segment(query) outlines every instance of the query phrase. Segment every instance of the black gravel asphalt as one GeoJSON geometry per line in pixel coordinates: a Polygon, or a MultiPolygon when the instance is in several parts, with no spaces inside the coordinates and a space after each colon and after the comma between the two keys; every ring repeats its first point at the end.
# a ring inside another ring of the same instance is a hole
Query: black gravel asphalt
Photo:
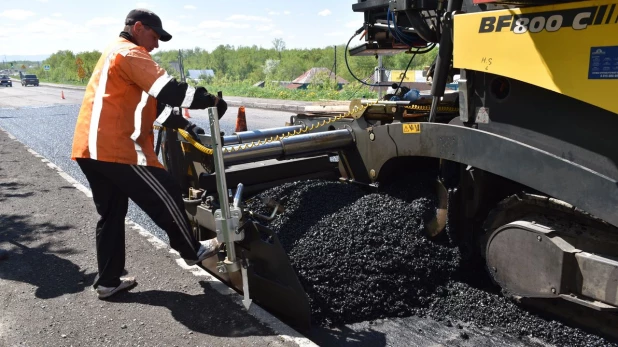
{"type": "MultiPolygon", "coordinates": [[[[415,316],[431,318],[453,329],[471,325],[479,329],[488,329],[495,335],[534,344],[538,341],[559,346],[617,346],[602,338],[552,320],[545,319],[516,305],[491,286],[483,275],[483,269],[465,269],[457,248],[448,244],[429,241],[422,233],[424,224],[428,222],[436,203],[431,176],[414,175],[385,187],[382,193],[363,192],[358,186],[336,182],[309,181],[289,183],[266,191],[247,203],[262,213],[268,213],[260,204],[261,198],[270,197],[283,204],[286,211],[269,225],[277,232],[310,299],[314,323],[330,328],[379,319],[415,316]]],[[[470,339],[470,335],[462,329],[460,340],[470,339]]]]}
{"type": "Polygon", "coordinates": [[[176,263],[177,255],[169,252],[166,248],[157,248],[144,237],[127,228],[127,274],[137,276],[138,285],[128,292],[119,293],[108,301],[99,300],[91,289],[96,269],[94,250],[94,236],[96,213],[92,200],[68,182],[39,158],[28,152],[22,143],[11,139],[4,131],[0,131],[0,252],[5,256],[0,262],[0,346],[267,346],[292,346],[290,342],[284,340],[247,313],[240,304],[214,290],[206,277],[182,268],[176,263]]]}

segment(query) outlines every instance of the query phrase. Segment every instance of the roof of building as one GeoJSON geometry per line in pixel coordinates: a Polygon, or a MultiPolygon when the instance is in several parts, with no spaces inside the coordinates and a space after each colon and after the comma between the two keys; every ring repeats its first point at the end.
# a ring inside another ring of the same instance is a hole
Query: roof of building
{"type": "Polygon", "coordinates": [[[198,79],[202,77],[200,76],[214,77],[215,75],[213,70],[211,69],[206,69],[202,70],[188,70],[188,73],[187,78],[194,79],[198,79]]]}
{"type": "MultiPolygon", "coordinates": [[[[312,68],[304,73],[293,81],[291,82],[294,84],[307,84],[311,83],[314,78],[321,73],[324,73],[328,74],[329,78],[335,80],[335,75],[330,69],[321,67],[323,68],[312,68]]],[[[337,76],[337,83],[342,84],[346,84],[349,82],[339,76],[337,76]]]]}
{"type": "MultiPolygon", "coordinates": [[[[394,76],[391,70],[387,70],[386,73],[387,81],[382,81],[379,86],[376,85],[375,76],[373,73],[364,80],[367,83],[373,85],[368,88],[372,91],[380,91],[385,93],[390,86],[395,83],[395,84],[399,85],[401,80],[399,76],[394,76]]],[[[428,84],[423,76],[421,71],[416,71],[412,70],[414,76],[415,74],[415,82],[404,82],[400,85],[412,89],[417,89],[422,91],[431,89],[431,84],[428,84]]]]}

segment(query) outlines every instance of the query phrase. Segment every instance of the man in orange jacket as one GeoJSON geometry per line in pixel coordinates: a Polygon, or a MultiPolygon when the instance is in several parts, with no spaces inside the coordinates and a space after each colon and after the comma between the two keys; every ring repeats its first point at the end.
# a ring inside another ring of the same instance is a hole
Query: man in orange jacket
{"type": "Polygon", "coordinates": [[[138,9],[129,12],[125,20],[125,27],[117,39],[104,50],[89,81],[80,110],[75,129],[71,158],[77,162],[89,182],[96,208],[100,216],[96,229],[96,245],[98,272],[94,285],[99,298],[104,299],[137,283],[133,277],[121,277],[125,266],[125,219],[130,198],[168,235],[171,247],[178,252],[188,265],[194,265],[217,253],[219,245],[216,239],[199,242],[193,235],[184,208],[180,187],[159,161],[154,149],[154,134],[153,127],[155,120],[167,128],[184,129],[197,139],[197,133],[205,132],[173,110],[174,106],[192,109],[216,108],[220,119],[228,108],[225,101],[211,94],[203,87],[194,88],[173,78],[152,59],[150,52],[158,46],[158,41],[169,41],[172,36],[163,29],[161,19],[150,10],[138,9]]]}

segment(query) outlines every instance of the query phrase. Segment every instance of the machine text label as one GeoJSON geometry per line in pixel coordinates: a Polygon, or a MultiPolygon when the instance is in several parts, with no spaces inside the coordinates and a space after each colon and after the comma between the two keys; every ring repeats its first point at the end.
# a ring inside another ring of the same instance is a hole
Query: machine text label
{"type": "Polygon", "coordinates": [[[479,33],[488,33],[510,31],[516,34],[533,33],[537,33],[542,31],[555,32],[563,28],[571,28],[575,30],[585,30],[589,25],[610,24],[615,24],[618,20],[618,11],[614,11],[617,4],[612,4],[608,11],[608,5],[564,10],[532,13],[517,15],[490,16],[481,18],[479,29],[479,33]]]}

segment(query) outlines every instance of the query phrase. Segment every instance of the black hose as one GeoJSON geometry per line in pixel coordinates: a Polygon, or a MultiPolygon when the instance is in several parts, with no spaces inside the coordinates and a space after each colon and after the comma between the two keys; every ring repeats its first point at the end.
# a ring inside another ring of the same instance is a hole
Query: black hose
{"type": "Polygon", "coordinates": [[[417,35],[427,42],[436,43],[438,42],[437,35],[435,31],[431,30],[427,24],[427,23],[418,10],[404,10],[409,20],[417,35]]]}
{"type": "Polygon", "coordinates": [[[357,30],[354,35],[350,38],[346,45],[346,47],[344,51],[344,58],[346,65],[347,68],[352,77],[361,83],[367,86],[380,86],[380,84],[370,84],[363,81],[358,78],[352,71],[349,65],[348,60],[347,53],[349,46],[349,45],[354,37],[355,37],[360,33],[359,30],[362,32],[363,26],[361,29],[357,30]]]}
{"type": "MultiPolygon", "coordinates": [[[[349,65],[348,61],[347,52],[352,39],[357,36],[360,32],[357,30],[353,36],[349,40],[346,45],[344,52],[344,59],[347,68],[352,77],[362,84],[368,86],[384,86],[380,84],[370,84],[363,81],[356,76],[352,71],[349,65]]],[[[417,49],[417,51],[413,52],[413,56],[410,62],[412,61],[417,54],[424,54],[430,52],[434,48],[436,44],[432,42],[432,44],[426,47],[422,50],[417,49]]],[[[364,27],[358,30],[362,31],[364,27]]],[[[406,68],[406,72],[407,70],[408,68],[406,68]]]]}

